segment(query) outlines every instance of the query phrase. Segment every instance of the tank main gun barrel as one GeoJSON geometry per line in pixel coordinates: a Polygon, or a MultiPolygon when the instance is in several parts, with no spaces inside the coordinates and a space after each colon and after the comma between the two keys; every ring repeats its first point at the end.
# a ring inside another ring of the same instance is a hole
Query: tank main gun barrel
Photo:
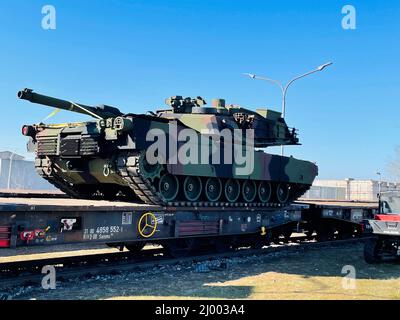
{"type": "Polygon", "coordinates": [[[27,100],[33,103],[40,104],[52,107],[70,111],[79,113],[89,115],[93,117],[97,116],[99,118],[108,118],[117,117],[123,115],[120,110],[114,107],[103,105],[94,107],[92,106],[88,106],[56,98],[35,93],[30,89],[25,88],[17,93],[18,98],[22,99],[27,100]]]}

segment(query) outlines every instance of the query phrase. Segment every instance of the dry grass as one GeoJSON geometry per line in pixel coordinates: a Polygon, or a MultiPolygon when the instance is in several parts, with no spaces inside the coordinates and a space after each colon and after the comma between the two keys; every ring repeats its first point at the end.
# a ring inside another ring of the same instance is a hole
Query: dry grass
{"type": "Polygon", "coordinates": [[[56,290],[49,291],[37,290],[21,298],[53,299],[193,299],[319,299],[327,300],[352,299],[400,299],[400,264],[392,264],[369,265],[364,262],[362,254],[363,245],[359,244],[337,248],[314,250],[282,257],[256,257],[229,264],[226,270],[207,273],[195,273],[192,268],[183,266],[178,270],[174,268],[166,268],[162,270],[128,274],[112,277],[86,281],[78,281],[66,284],[56,290]],[[342,269],[346,265],[351,265],[356,268],[356,289],[345,289],[342,285],[343,278],[342,269]]]}
{"type": "Polygon", "coordinates": [[[216,272],[208,274],[193,274],[180,277],[173,282],[168,281],[164,285],[160,285],[156,295],[154,286],[149,285],[142,285],[145,289],[136,295],[120,295],[109,298],[116,299],[158,299],[162,298],[177,299],[210,298],[225,299],[268,299],[275,300],[298,299],[349,300],[358,299],[400,299],[400,264],[393,264],[369,265],[364,262],[362,254],[362,245],[355,245],[343,248],[310,251],[300,255],[296,255],[284,258],[264,259],[250,263],[237,265],[224,272],[216,272]],[[347,283],[341,269],[346,265],[355,266],[356,274],[355,288],[346,289],[343,285],[347,283]]]}

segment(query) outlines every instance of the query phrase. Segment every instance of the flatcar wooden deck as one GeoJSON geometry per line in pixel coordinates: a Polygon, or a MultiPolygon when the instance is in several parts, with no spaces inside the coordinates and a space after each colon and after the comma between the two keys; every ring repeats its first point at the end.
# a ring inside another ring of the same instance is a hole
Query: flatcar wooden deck
{"type": "Polygon", "coordinates": [[[379,205],[377,201],[366,201],[344,200],[322,199],[302,199],[295,202],[297,203],[304,204],[313,205],[317,207],[323,207],[330,208],[328,207],[343,208],[352,208],[377,209],[379,205]]]}
{"type": "Polygon", "coordinates": [[[138,210],[158,210],[163,209],[158,206],[144,204],[112,201],[94,200],[85,200],[65,198],[27,198],[5,197],[0,197],[0,212],[3,211],[96,211],[100,210],[105,211],[138,210]]]}

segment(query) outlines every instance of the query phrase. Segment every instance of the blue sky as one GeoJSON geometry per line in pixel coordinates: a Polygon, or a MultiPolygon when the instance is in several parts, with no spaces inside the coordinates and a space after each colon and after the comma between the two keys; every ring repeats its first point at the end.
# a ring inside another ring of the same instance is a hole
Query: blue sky
{"type": "MultiPolygon", "coordinates": [[[[217,97],[254,109],[262,106],[280,110],[280,93],[277,87],[270,84],[245,78],[242,72],[251,72],[285,81],[296,75],[310,70],[324,62],[333,61],[334,65],[323,71],[298,81],[287,92],[287,123],[299,129],[302,146],[285,148],[287,153],[303,159],[316,161],[320,169],[320,178],[376,178],[376,169],[384,171],[388,160],[394,153],[395,146],[399,145],[400,117],[399,103],[400,3],[396,0],[380,1],[243,1],[204,0],[200,1],[111,1],[1,0],[0,5],[0,106],[1,110],[0,149],[8,149],[25,154],[25,138],[19,134],[22,124],[39,122],[50,113],[51,109],[16,100],[16,91],[27,86],[39,92],[87,104],[107,104],[119,107],[122,111],[139,113],[161,107],[165,98],[173,95],[202,96],[208,100],[217,97]],[[352,4],[357,9],[357,30],[344,30],[341,26],[342,6],[352,4]],[[55,5],[57,16],[57,30],[42,30],[42,6],[48,4],[55,5]]],[[[60,111],[51,121],[60,122],[82,119],[82,116],[60,111]]]]}

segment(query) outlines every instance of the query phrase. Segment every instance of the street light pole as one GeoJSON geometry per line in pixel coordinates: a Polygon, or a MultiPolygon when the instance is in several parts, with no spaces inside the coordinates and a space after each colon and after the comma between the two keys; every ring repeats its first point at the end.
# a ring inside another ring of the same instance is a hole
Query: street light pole
{"type": "MultiPolygon", "coordinates": [[[[286,106],[286,95],[287,91],[291,84],[297,80],[305,77],[312,74],[323,70],[327,67],[333,64],[331,61],[320,66],[313,70],[303,74],[295,77],[288,82],[285,86],[278,80],[273,79],[265,77],[261,77],[254,74],[248,73],[244,73],[244,75],[246,75],[253,79],[267,81],[277,85],[281,90],[282,96],[282,118],[285,118],[286,106]]],[[[284,151],[284,147],[285,146],[281,145],[281,154],[283,157],[284,151]]]]}
{"type": "Polygon", "coordinates": [[[378,194],[380,197],[381,191],[381,187],[382,181],[381,174],[379,171],[375,173],[379,176],[378,189],[378,194]]]}

